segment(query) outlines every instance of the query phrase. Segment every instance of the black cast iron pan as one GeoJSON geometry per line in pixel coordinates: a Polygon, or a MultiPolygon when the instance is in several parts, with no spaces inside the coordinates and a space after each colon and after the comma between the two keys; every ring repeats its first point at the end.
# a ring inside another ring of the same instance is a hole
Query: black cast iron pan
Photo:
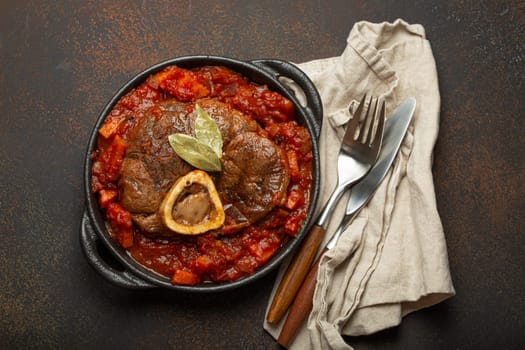
{"type": "Polygon", "coordinates": [[[320,183],[320,166],[318,144],[322,122],[322,102],[314,85],[304,72],[289,62],[271,59],[265,60],[243,61],[225,57],[211,56],[185,56],[168,60],[148,68],[131,79],[116,93],[102,111],[92,131],[85,156],[84,177],[84,190],[86,198],[86,207],[81,224],[80,241],[85,256],[94,269],[111,282],[124,288],[139,289],[160,287],[189,292],[212,292],[229,290],[249,283],[263,276],[279,265],[285,257],[293,251],[308,231],[311,224],[319,193],[320,183]],[[205,283],[194,286],[172,285],[169,279],[148,269],[137,262],[111,238],[105,226],[103,216],[98,206],[98,202],[91,190],[91,174],[92,160],[90,156],[96,147],[98,131],[105,119],[119,99],[133,88],[139,85],[149,76],[171,65],[177,65],[183,68],[191,68],[209,65],[214,66],[225,66],[245,76],[255,83],[267,85],[270,89],[279,93],[291,100],[295,106],[297,121],[308,129],[313,147],[314,162],[311,203],[306,221],[296,238],[290,240],[263,266],[252,275],[236,281],[227,283],[205,283]],[[284,81],[291,80],[302,90],[302,96],[296,96],[293,89],[284,81]]]}

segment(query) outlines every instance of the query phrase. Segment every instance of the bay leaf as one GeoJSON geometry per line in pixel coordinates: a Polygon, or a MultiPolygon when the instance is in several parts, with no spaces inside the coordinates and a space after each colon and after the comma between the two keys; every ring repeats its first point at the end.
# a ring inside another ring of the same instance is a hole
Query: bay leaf
{"type": "Polygon", "coordinates": [[[215,153],[219,158],[222,158],[222,151],[223,143],[222,136],[218,127],[214,119],[211,118],[208,113],[201,108],[197,103],[195,108],[197,115],[194,124],[194,130],[197,140],[211,147],[215,153]]]}
{"type": "Polygon", "coordinates": [[[209,146],[207,144],[203,143],[196,138],[185,134],[176,134],[168,135],[168,140],[171,146],[179,156],[194,167],[207,171],[221,171],[221,162],[215,151],[209,146]]]}

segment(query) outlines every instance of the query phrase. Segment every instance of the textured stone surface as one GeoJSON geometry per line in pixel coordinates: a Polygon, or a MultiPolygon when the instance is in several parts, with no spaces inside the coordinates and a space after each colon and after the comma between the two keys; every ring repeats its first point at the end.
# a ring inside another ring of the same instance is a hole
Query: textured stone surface
{"type": "Polygon", "coordinates": [[[232,56],[242,59],[277,58],[298,62],[341,54],[353,23],[364,19],[375,22],[399,18],[424,25],[437,61],[442,98],[440,135],[435,151],[434,172],[438,206],[446,233],[452,274],[458,295],[449,301],[407,317],[401,326],[372,336],[348,339],[358,349],[463,349],[482,348],[513,349],[525,344],[525,253],[525,142],[522,134],[525,129],[525,6],[523,1],[493,1],[429,2],[404,0],[394,1],[180,1],[175,2],[145,1],[102,2],[98,1],[8,1],[0,2],[0,348],[87,348],[278,349],[274,340],[262,330],[262,321],[274,274],[237,291],[211,295],[187,295],[164,290],[132,291],[112,286],[91,269],[81,252],[78,237],[84,202],[82,187],[83,156],[92,127],[101,109],[119,87],[139,71],[161,60],[187,54],[210,54],[232,56]]]}

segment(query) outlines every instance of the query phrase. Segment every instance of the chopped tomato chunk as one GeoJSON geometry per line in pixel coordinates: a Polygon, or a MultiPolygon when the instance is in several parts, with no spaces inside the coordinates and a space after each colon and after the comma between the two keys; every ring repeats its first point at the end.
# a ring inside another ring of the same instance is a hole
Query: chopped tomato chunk
{"type": "Polygon", "coordinates": [[[131,213],[123,208],[120,204],[116,203],[109,203],[107,210],[106,215],[111,227],[113,232],[116,236],[117,240],[123,248],[130,248],[133,244],[133,225],[132,220],[131,213]]]}
{"type": "Polygon", "coordinates": [[[156,83],[163,90],[176,97],[180,101],[189,101],[208,96],[210,91],[204,82],[202,78],[192,71],[180,68],[175,66],[171,66],[154,76],[156,83]]]}
{"type": "Polygon", "coordinates": [[[172,278],[172,282],[173,284],[186,285],[193,285],[198,284],[200,280],[198,275],[194,273],[179,269],[176,269],[174,273],[172,278]]]}
{"type": "Polygon", "coordinates": [[[102,152],[94,163],[92,170],[92,174],[95,179],[93,181],[93,192],[101,191],[100,190],[109,183],[118,179],[119,171],[122,163],[126,148],[126,145],[123,140],[119,135],[116,135],[109,146],[105,149],[102,152]]]}
{"type": "Polygon", "coordinates": [[[251,255],[255,257],[256,261],[260,264],[264,263],[272,257],[279,247],[280,242],[279,238],[272,234],[270,234],[257,242],[251,243],[248,247],[249,252],[250,250],[251,255]]]}
{"type": "Polygon", "coordinates": [[[285,226],[285,230],[288,235],[292,236],[296,236],[299,228],[299,217],[295,216],[290,216],[286,221],[285,226]]]}

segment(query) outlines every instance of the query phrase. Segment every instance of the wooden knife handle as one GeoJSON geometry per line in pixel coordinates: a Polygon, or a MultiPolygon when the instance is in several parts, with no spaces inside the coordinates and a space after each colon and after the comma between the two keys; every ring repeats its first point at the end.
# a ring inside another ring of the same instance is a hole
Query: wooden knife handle
{"type": "Polygon", "coordinates": [[[279,322],[288,309],[307,274],[318,251],[325,233],[325,229],[315,224],[308,233],[304,241],[296,253],[283,278],[275,294],[267,316],[267,321],[273,324],[279,322]]]}
{"type": "Polygon", "coordinates": [[[323,255],[328,249],[325,248],[317,260],[305,279],[297,294],[277,341],[281,345],[288,348],[305,320],[308,316],[312,308],[313,302],[313,298],[315,290],[317,278],[317,274],[320,260],[323,255]]]}

